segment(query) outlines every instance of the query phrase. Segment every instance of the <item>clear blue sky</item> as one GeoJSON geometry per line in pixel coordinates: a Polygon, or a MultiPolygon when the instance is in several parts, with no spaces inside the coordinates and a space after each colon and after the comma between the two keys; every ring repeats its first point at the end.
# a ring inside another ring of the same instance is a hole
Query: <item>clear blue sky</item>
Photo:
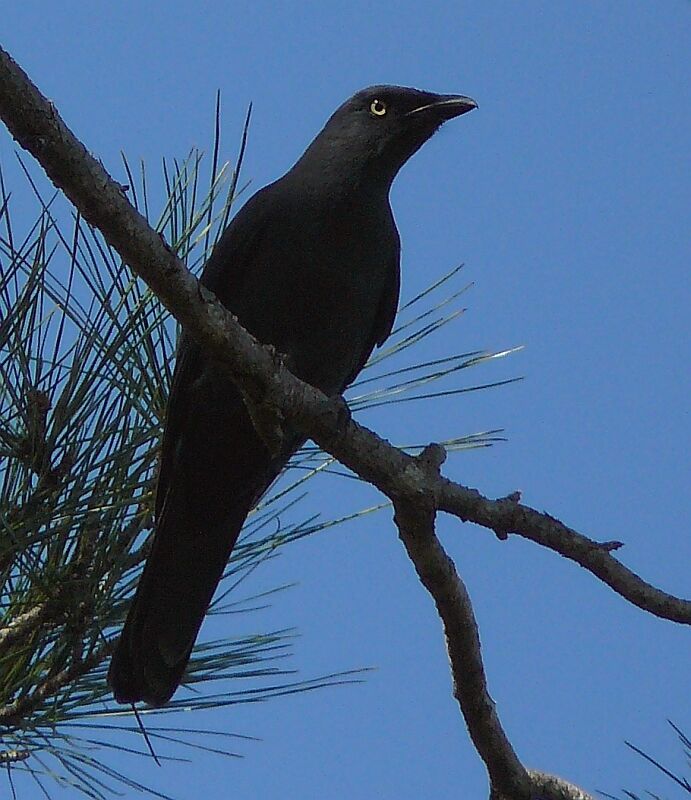
{"type": "MultiPolygon", "coordinates": [[[[510,440],[491,449],[450,457],[446,474],[496,497],[520,488],[526,501],[599,540],[622,539],[624,563],[669,591],[688,596],[691,570],[689,317],[691,242],[691,1],[593,0],[434,2],[136,2],[22,2],[2,4],[2,42],[52,100],[84,143],[121,179],[118,151],[157,162],[210,142],[215,91],[222,89],[225,156],[234,155],[246,105],[253,100],[255,112],[244,172],[256,189],[288,169],[339,102],[362,86],[383,81],[474,96],[480,109],[448,125],[401,173],[392,195],[403,243],[404,299],[462,260],[475,288],[466,296],[467,314],[425,346],[424,355],[525,344],[526,350],[471,377],[485,381],[523,374],[527,380],[509,387],[421,404],[405,404],[360,417],[395,442],[424,441],[503,426],[510,440]]],[[[194,765],[157,767],[120,755],[113,762],[162,791],[184,798],[377,798],[484,797],[486,779],[453,700],[439,621],[407,562],[387,513],[293,544],[257,577],[252,589],[299,581],[252,624],[268,629],[299,625],[295,662],[305,677],[345,668],[376,666],[364,683],[191,718],[187,724],[227,729],[263,738],[238,745],[243,761],[196,754],[194,765]]],[[[526,764],[561,774],[591,790],[667,788],[622,742],[626,738],[681,767],[681,756],[665,718],[691,731],[690,630],[645,615],[576,566],[517,538],[501,543],[486,531],[443,518],[438,528],[476,603],[491,691],[516,749],[526,764]]],[[[376,494],[327,480],[300,511],[335,514],[375,500],[376,494]]],[[[37,797],[34,784],[19,782],[22,799],[37,797]]],[[[0,155],[8,162],[12,145],[2,137],[0,155]]]]}

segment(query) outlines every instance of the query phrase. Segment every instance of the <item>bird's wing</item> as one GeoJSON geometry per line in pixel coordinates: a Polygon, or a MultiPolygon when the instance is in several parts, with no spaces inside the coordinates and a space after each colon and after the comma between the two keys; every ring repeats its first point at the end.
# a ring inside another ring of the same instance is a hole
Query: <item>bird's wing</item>
{"type": "Polygon", "coordinates": [[[367,362],[375,346],[381,346],[386,340],[392,331],[398,307],[400,288],[400,241],[397,230],[394,225],[395,239],[389,259],[388,268],[385,273],[386,277],[380,297],[375,319],[375,323],[366,346],[359,359],[343,384],[342,391],[354,381],[367,362]]]}
{"type": "Polygon", "coordinates": [[[177,444],[188,414],[190,410],[186,388],[193,384],[200,377],[203,366],[198,346],[183,333],[179,341],[174,372],[166,412],[166,418],[158,472],[155,511],[155,520],[160,521],[163,505],[174,470],[177,444]]]}
{"type": "MultiPolygon", "coordinates": [[[[239,294],[243,280],[253,262],[249,255],[257,246],[267,225],[270,214],[271,196],[270,185],[256,193],[230,223],[221,236],[204,268],[200,281],[215,294],[226,307],[232,307],[231,297],[239,294]]],[[[190,391],[202,378],[209,361],[204,352],[192,339],[183,332],[179,341],[175,368],[170,390],[159,469],[155,509],[156,519],[159,520],[178,456],[179,444],[189,422],[190,415],[195,413],[195,392],[190,391]]]]}
{"type": "Polygon", "coordinates": [[[374,341],[372,345],[381,346],[391,333],[394,323],[398,307],[400,288],[400,244],[397,243],[391,266],[387,273],[387,280],[383,291],[377,316],[377,323],[374,333],[374,341]]]}
{"type": "MultiPolygon", "coordinates": [[[[156,529],[149,556],[110,669],[110,679],[119,702],[132,702],[143,699],[156,705],[166,702],[180,682],[198,631],[248,512],[279,471],[284,459],[272,458],[256,432],[233,383],[191,338],[183,336],[169,405],[158,482],[156,508],[156,529]]],[[[299,444],[300,437],[287,443],[291,449],[299,444]]]]}
{"type": "MultiPolygon", "coordinates": [[[[179,683],[204,614],[249,509],[280,469],[257,435],[240,396],[231,380],[191,337],[182,332],[169,398],[159,469],[155,508],[156,528],[151,550],[108,674],[119,703],[143,699],[158,705],[167,700],[179,683]]],[[[260,245],[271,207],[263,191],[249,201],[220,239],[204,271],[202,282],[226,304],[228,295],[238,292],[247,273],[253,268],[252,252],[260,245]]]]}
{"type": "Polygon", "coordinates": [[[221,302],[228,308],[233,308],[233,299],[241,295],[243,281],[255,264],[257,252],[276,212],[277,207],[275,182],[263,188],[254,195],[231,221],[217,242],[200,278],[201,283],[215,293],[221,302]]]}

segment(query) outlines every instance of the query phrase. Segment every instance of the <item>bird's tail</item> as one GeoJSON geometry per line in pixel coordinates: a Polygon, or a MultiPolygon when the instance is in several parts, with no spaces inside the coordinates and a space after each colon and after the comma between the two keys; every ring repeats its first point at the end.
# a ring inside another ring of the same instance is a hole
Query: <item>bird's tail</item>
{"type": "Polygon", "coordinates": [[[148,558],[131,608],[111,661],[108,678],[116,699],[119,703],[132,703],[142,700],[154,706],[163,705],[169,700],[180,683],[206,612],[251,505],[249,499],[246,504],[238,504],[233,510],[233,518],[224,520],[222,529],[204,531],[183,513],[164,513],[155,535],[152,550],[148,558]]]}

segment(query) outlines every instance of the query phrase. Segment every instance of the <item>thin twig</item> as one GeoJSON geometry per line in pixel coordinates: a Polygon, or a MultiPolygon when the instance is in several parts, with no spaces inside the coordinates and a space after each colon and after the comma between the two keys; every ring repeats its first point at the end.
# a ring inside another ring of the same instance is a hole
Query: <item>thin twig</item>
{"type": "Polygon", "coordinates": [[[37,604],[29,610],[16,616],[9,624],[0,629],[0,653],[20,638],[26,638],[27,631],[34,630],[53,614],[54,609],[49,601],[44,601],[37,604]]]}
{"type": "Polygon", "coordinates": [[[88,672],[103,661],[112,652],[115,642],[109,641],[92,651],[90,655],[83,659],[77,660],[57,674],[38,684],[34,691],[0,708],[0,722],[3,726],[11,727],[19,724],[40,707],[44,700],[57,694],[61,689],[88,672]]]}
{"type": "Polygon", "coordinates": [[[597,542],[577,532],[546,512],[540,512],[515,500],[513,496],[492,501],[475,490],[464,487],[442,477],[438,487],[439,493],[438,508],[466,521],[472,522],[495,531],[501,539],[512,533],[531,540],[558,553],[579,564],[612,588],[616,592],[635,605],[659,617],[683,624],[691,624],[691,601],[675,597],[649,584],[610,554],[623,545],[619,541],[597,542]]]}

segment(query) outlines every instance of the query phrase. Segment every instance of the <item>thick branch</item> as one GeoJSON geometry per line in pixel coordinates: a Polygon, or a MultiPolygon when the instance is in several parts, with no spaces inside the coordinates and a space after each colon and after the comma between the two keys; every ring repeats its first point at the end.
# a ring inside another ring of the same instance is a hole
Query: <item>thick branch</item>
{"type": "MultiPolygon", "coordinates": [[[[0,49],[0,115],[17,141],[37,158],[57,187],[62,189],[89,223],[97,227],[128,264],[149,285],[182,325],[224,364],[228,366],[246,398],[282,418],[289,418],[329,453],[391,498],[399,491],[406,472],[417,472],[416,460],[342,414],[343,406],[292,375],[272,348],[260,346],[212,294],[203,288],[125,197],[120,187],[72,134],[55,110],[7,53],[0,49]]],[[[578,562],[630,601],[656,615],[691,625],[691,602],[677,598],[652,587],[614,559],[608,549],[567,528],[556,519],[510,500],[492,501],[477,492],[440,477],[435,488],[438,509],[493,530],[503,536],[510,532],[529,538],[578,562]]]]}

